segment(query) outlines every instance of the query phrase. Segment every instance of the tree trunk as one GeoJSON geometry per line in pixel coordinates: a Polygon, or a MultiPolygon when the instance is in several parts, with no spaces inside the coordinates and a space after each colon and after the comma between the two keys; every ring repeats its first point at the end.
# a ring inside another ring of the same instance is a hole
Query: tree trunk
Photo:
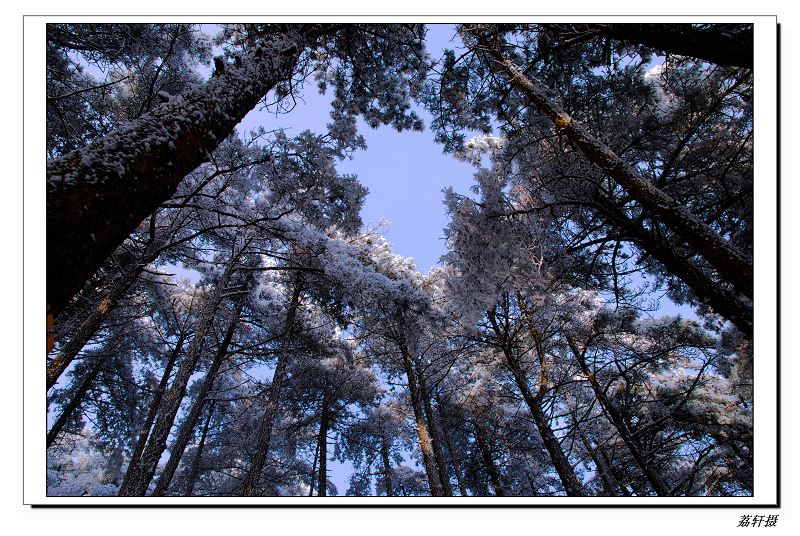
{"type": "Polygon", "coordinates": [[[106,358],[99,358],[88,373],[84,377],[77,389],[75,391],[70,401],[63,409],[59,417],[47,435],[47,448],[49,448],[57,437],[63,427],[77,408],[96,378],[100,371],[106,358]]]}
{"type": "Polygon", "coordinates": [[[210,425],[214,411],[216,401],[212,399],[209,405],[208,413],[202,432],[198,447],[191,465],[184,495],[188,497],[192,495],[199,469],[199,465],[210,425]]]}
{"type": "Polygon", "coordinates": [[[558,440],[550,427],[549,421],[541,407],[540,396],[544,394],[544,390],[540,388],[539,396],[534,396],[529,389],[525,373],[521,370],[512,350],[509,346],[507,335],[503,332],[497,322],[493,311],[489,311],[488,315],[503,352],[508,367],[515,379],[517,385],[531,413],[544,445],[561,480],[567,495],[572,496],[585,496],[585,493],[567,457],[564,453],[558,440]]]}
{"type": "Polygon", "coordinates": [[[505,496],[507,495],[501,483],[501,479],[498,471],[494,463],[493,457],[487,441],[481,427],[476,417],[473,423],[476,431],[476,440],[480,450],[489,477],[496,496],[505,496]]]}
{"type": "Polygon", "coordinates": [[[330,420],[330,412],[326,402],[326,398],[324,395],[322,403],[320,419],[320,428],[318,438],[319,463],[318,480],[318,496],[327,496],[327,435],[329,428],[330,420]]]}
{"type": "Polygon", "coordinates": [[[132,475],[131,468],[135,463],[140,461],[148,440],[153,423],[161,406],[161,401],[169,380],[173,368],[181,352],[182,347],[185,340],[185,335],[182,331],[173,351],[151,402],[145,422],[140,430],[135,448],[132,454],[130,464],[123,481],[122,487],[127,487],[129,475],[132,475]]]}
{"type": "Polygon", "coordinates": [[[294,322],[302,291],[302,281],[298,276],[294,284],[294,288],[289,307],[283,337],[282,344],[272,381],[268,401],[259,429],[255,453],[243,484],[243,496],[257,496],[257,487],[269,450],[272,430],[280,397],[281,385],[284,379],[289,347],[293,333],[294,322]]]}
{"type": "Polygon", "coordinates": [[[217,283],[212,296],[204,306],[195,334],[170,388],[162,402],[162,406],[154,425],[149,439],[140,459],[131,461],[124,481],[119,492],[119,496],[144,496],[156,470],[158,462],[166,447],[167,440],[175,418],[185,394],[188,382],[194,372],[195,366],[201,354],[205,337],[211,327],[240,254],[245,247],[237,254],[233,254],[225,271],[217,283]]]}
{"type": "Polygon", "coordinates": [[[291,77],[305,44],[305,36],[297,34],[265,45],[268,52],[243,58],[241,66],[231,66],[221,74],[156,108],[118,130],[84,148],[76,150],[48,163],[46,222],[47,246],[47,302],[54,316],[59,314],[84,283],[135,228],[162,203],[173,195],[182,179],[208,159],[213,150],[232,132],[234,128],[276,84],[291,77]]]}
{"type": "Polygon", "coordinates": [[[444,455],[441,436],[442,435],[438,420],[431,403],[430,394],[425,384],[424,379],[420,373],[419,378],[419,387],[428,426],[431,436],[432,444],[442,490],[444,496],[453,496],[453,492],[452,488],[447,464],[444,455]]]}
{"type": "Polygon", "coordinates": [[[550,91],[538,82],[522,74],[512,61],[502,56],[495,46],[487,42],[485,38],[478,39],[510,78],[513,85],[523,92],[569,139],[579,147],[588,160],[604,170],[622,187],[650,214],[663,224],[685,239],[690,246],[701,255],[740,293],[751,299],[753,295],[753,263],[749,256],[740,251],[698,218],[693,213],[642,177],[606,145],[594,136],[582,125],[573,119],[552,100],[550,91]]]}
{"type": "Polygon", "coordinates": [[[60,350],[56,357],[48,363],[46,374],[46,385],[47,391],[54,386],[73,360],[104,323],[119,301],[127,294],[129,290],[138,279],[146,265],[154,260],[144,256],[140,262],[134,262],[114,285],[108,294],[93,311],[71,338],[60,350]]]}
{"type": "Polygon", "coordinates": [[[180,460],[191,437],[197,420],[201,413],[208,394],[211,390],[220,366],[228,355],[228,349],[232,340],[241,312],[243,302],[239,300],[222,342],[206,374],[205,380],[189,413],[182,424],[177,437],[170,450],[170,456],[157,482],[152,496],[163,496],[166,492],[173,476],[178,467],[180,460]]]}
{"type": "Polygon", "coordinates": [[[613,402],[606,396],[604,390],[586,364],[584,352],[580,351],[572,337],[566,334],[566,339],[571,350],[579,364],[583,373],[587,377],[598,400],[608,417],[619,433],[628,449],[650,484],[653,490],[659,496],[671,496],[669,487],[644,456],[642,445],[631,432],[624,417],[613,402]]]}
{"type": "Polygon", "coordinates": [[[383,470],[384,484],[386,488],[386,493],[387,497],[394,496],[392,482],[392,468],[389,453],[389,443],[386,438],[382,438],[381,445],[381,453],[383,464],[383,470]]]}
{"type": "Polygon", "coordinates": [[[687,24],[642,24],[622,23],[599,25],[602,33],[612,38],[656,49],[664,52],[706,60],[719,65],[753,68],[753,30],[734,29],[726,32],[715,25],[709,28],[695,28],[687,24]]]}
{"type": "Polygon", "coordinates": [[[420,447],[423,457],[423,462],[426,472],[431,493],[432,496],[443,496],[443,491],[442,486],[439,480],[438,470],[428,429],[425,418],[425,414],[423,404],[416,380],[416,376],[411,359],[410,355],[403,340],[399,344],[402,355],[403,365],[406,373],[408,386],[413,409],[415,417],[420,447]]]}

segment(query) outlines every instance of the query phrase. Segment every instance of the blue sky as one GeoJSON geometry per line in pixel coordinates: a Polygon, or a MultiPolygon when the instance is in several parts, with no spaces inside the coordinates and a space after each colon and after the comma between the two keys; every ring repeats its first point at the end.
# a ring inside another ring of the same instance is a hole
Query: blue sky
{"type": "MultiPolygon", "coordinates": [[[[355,174],[370,191],[361,214],[364,222],[377,224],[382,218],[390,224],[386,236],[393,245],[393,252],[411,258],[425,274],[446,251],[443,230],[447,223],[442,190],[451,185],[458,193],[467,194],[475,168],[442,153],[442,146],[434,142],[434,133],[427,129],[431,118],[424,110],[416,109],[417,113],[425,120],[426,131],[397,133],[390,125],[372,129],[359,119],[358,130],[365,138],[369,149],[355,153],[352,160],[347,160],[336,166],[340,174],[355,174]]],[[[324,133],[329,120],[331,93],[320,95],[314,84],[308,84],[302,93],[303,99],[289,114],[278,116],[257,109],[247,115],[238,128],[241,133],[261,125],[267,130],[283,127],[291,137],[307,129],[317,133],[324,133]]],[[[452,25],[436,24],[429,27],[426,45],[433,59],[440,57],[443,47],[455,48],[449,41],[455,33],[452,25]]]]}

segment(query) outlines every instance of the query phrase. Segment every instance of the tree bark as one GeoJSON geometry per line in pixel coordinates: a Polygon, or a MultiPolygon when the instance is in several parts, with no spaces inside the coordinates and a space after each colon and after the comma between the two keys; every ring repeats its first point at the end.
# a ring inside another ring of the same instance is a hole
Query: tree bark
{"type": "Polygon", "coordinates": [[[299,275],[294,284],[294,288],[288,311],[281,348],[272,381],[268,401],[259,429],[255,453],[243,484],[243,496],[256,496],[258,483],[269,451],[271,435],[280,396],[281,386],[285,376],[285,371],[289,348],[293,334],[294,322],[302,291],[302,283],[299,275]]]}
{"type": "Polygon", "coordinates": [[[319,463],[318,478],[318,496],[327,496],[327,435],[330,423],[330,412],[327,403],[326,396],[323,396],[320,419],[320,428],[318,438],[319,463]]]}
{"type": "Polygon", "coordinates": [[[210,154],[267,92],[280,82],[291,77],[304,46],[304,35],[294,35],[280,42],[266,43],[267,53],[246,57],[239,67],[231,65],[225,72],[163,104],[118,130],[84,148],[76,150],[48,163],[46,223],[47,245],[47,301],[54,316],[59,314],[84,283],[135,228],[162,203],[172,196],[183,178],[208,159],[210,154]]]}
{"type": "Polygon", "coordinates": [[[429,429],[440,482],[444,496],[453,496],[453,492],[452,488],[447,464],[444,455],[441,436],[442,436],[440,424],[431,403],[431,398],[424,379],[420,373],[418,384],[429,429]]]}
{"type": "Polygon", "coordinates": [[[167,387],[172,370],[177,360],[181,353],[182,347],[185,340],[185,335],[182,331],[170,357],[164,372],[151,402],[145,422],[140,431],[137,439],[137,443],[132,454],[129,468],[123,480],[122,487],[127,487],[127,483],[130,474],[132,477],[131,467],[134,463],[140,461],[145,448],[154,422],[161,404],[162,397],[167,387]]]}
{"type": "Polygon", "coordinates": [[[561,480],[567,495],[572,496],[585,496],[585,492],[559,442],[552,430],[547,417],[541,407],[540,397],[544,394],[544,390],[540,388],[538,396],[534,396],[529,389],[525,373],[521,369],[509,345],[508,337],[501,329],[497,322],[493,311],[489,311],[488,315],[503,352],[508,367],[515,379],[517,385],[531,413],[544,445],[561,480]]]}
{"type": "Polygon", "coordinates": [[[392,468],[389,453],[389,443],[386,438],[382,438],[381,445],[381,453],[383,464],[383,470],[384,484],[386,488],[386,493],[387,497],[394,496],[392,482],[392,468]]]}
{"type": "Polygon", "coordinates": [[[166,492],[173,476],[178,467],[180,460],[191,437],[197,420],[201,413],[207,397],[212,388],[220,367],[228,355],[228,349],[231,343],[241,312],[243,303],[240,299],[233,316],[227,329],[223,340],[206,374],[205,380],[189,413],[182,424],[177,437],[170,450],[170,456],[157,482],[152,496],[163,496],[166,492]]]}

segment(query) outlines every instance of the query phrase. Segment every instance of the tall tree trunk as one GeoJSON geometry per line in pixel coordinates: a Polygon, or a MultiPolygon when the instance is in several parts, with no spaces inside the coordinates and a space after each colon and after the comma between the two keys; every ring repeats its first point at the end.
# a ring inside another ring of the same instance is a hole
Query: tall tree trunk
{"type": "Polygon", "coordinates": [[[381,446],[381,453],[383,465],[383,474],[387,497],[394,496],[392,481],[392,468],[389,453],[389,443],[386,438],[382,437],[381,446]]]}
{"type": "Polygon", "coordinates": [[[234,254],[220,279],[216,284],[213,294],[204,306],[195,332],[195,336],[191,343],[168,392],[162,401],[162,405],[145,448],[139,460],[131,460],[124,482],[119,491],[119,496],[144,496],[156,470],[158,462],[166,447],[167,440],[175,418],[185,394],[188,382],[194,372],[195,366],[202,352],[205,337],[210,329],[219,306],[227,290],[227,286],[240,256],[246,247],[244,245],[238,254],[234,254]]]}
{"type": "Polygon", "coordinates": [[[208,414],[204,424],[197,450],[191,464],[184,495],[188,497],[192,495],[199,470],[199,466],[211,421],[214,413],[216,401],[212,399],[209,405],[208,414]]]}
{"type": "Polygon", "coordinates": [[[579,147],[588,160],[604,170],[635,200],[650,214],[667,227],[679,235],[740,293],[752,300],[753,294],[753,263],[751,258],[728,242],[683,205],[675,201],[665,193],[646,180],[607,146],[557,105],[551,97],[551,92],[539,82],[523,74],[510,59],[504,57],[498,49],[498,43],[489,43],[485,37],[477,36],[482,48],[487,49],[498,65],[510,78],[513,85],[524,93],[573,143],[579,147]]]}
{"type": "Polygon", "coordinates": [[[491,450],[486,439],[481,426],[480,427],[477,417],[473,423],[476,433],[476,440],[480,450],[484,463],[486,469],[496,496],[505,496],[507,495],[502,485],[500,475],[494,463],[491,450]]]}
{"type": "Polygon", "coordinates": [[[323,396],[320,419],[320,427],[317,444],[318,444],[319,458],[318,485],[318,496],[327,496],[327,435],[329,430],[330,420],[330,413],[327,402],[327,396],[323,396]]]}
{"type": "Polygon", "coordinates": [[[442,426],[442,435],[450,457],[458,486],[460,495],[463,496],[467,496],[467,486],[458,463],[458,458],[457,458],[446,426],[442,426]]]}
{"type": "MultiPolygon", "coordinates": [[[[537,396],[533,395],[529,389],[526,374],[521,369],[509,345],[507,334],[501,329],[496,320],[496,316],[493,311],[489,311],[488,315],[503,352],[508,368],[512,373],[518,388],[531,413],[544,445],[561,480],[567,495],[572,496],[585,496],[585,493],[567,457],[564,453],[558,440],[550,427],[549,420],[543,411],[541,405],[541,397],[544,393],[545,384],[541,385],[537,396]]],[[[546,381],[543,374],[542,382],[546,381]]],[[[540,354],[540,359],[544,358],[540,354]]]]}
{"type": "Polygon", "coordinates": [[[132,454],[130,464],[123,481],[122,487],[127,487],[129,475],[133,475],[131,468],[132,464],[140,462],[150,434],[151,429],[161,405],[162,398],[167,386],[173,368],[177,360],[181,353],[182,347],[185,340],[185,333],[182,331],[174,349],[170,356],[169,360],[152,400],[144,423],[141,428],[137,439],[137,443],[132,454]]]}
{"type": "Polygon", "coordinates": [[[58,436],[61,430],[77,408],[98,375],[105,361],[105,358],[99,358],[88,373],[84,377],[79,386],[75,390],[69,403],[63,408],[61,413],[56,421],[47,435],[47,448],[49,448],[58,436]]]}
{"type": "Polygon", "coordinates": [[[66,369],[103,324],[122,298],[123,298],[138,279],[146,265],[152,261],[143,256],[142,260],[148,262],[135,262],[127,268],[121,278],[115,282],[106,297],[101,300],[99,304],[82,324],[69,341],[62,347],[57,355],[48,363],[46,373],[46,386],[47,390],[53,387],[66,369]]]}
{"type": "Polygon", "coordinates": [[[241,66],[232,65],[221,74],[156,108],[118,130],[84,148],[69,153],[48,163],[46,222],[47,246],[47,301],[54,316],[59,314],[84,283],[135,228],[162,203],[172,196],[183,178],[208,159],[210,155],[261,98],[280,82],[291,78],[305,45],[305,35],[285,35],[283,40],[265,44],[260,53],[242,59],[241,66]]]}
{"type": "Polygon", "coordinates": [[[585,358],[585,348],[582,352],[570,335],[566,334],[566,339],[571,351],[580,365],[582,371],[589,381],[597,399],[611,422],[619,433],[628,449],[650,484],[654,492],[659,496],[671,496],[669,487],[645,457],[642,446],[629,428],[625,418],[613,402],[609,400],[596,378],[587,365],[585,358]]]}
{"type": "Polygon", "coordinates": [[[178,467],[180,460],[191,437],[197,420],[201,413],[207,397],[212,388],[218,372],[221,365],[228,355],[228,349],[231,343],[242,309],[243,301],[239,300],[222,342],[206,374],[205,380],[189,413],[182,424],[177,437],[170,449],[170,456],[157,482],[152,496],[163,496],[166,492],[173,476],[178,467]]]}
{"type": "Polygon", "coordinates": [[[403,362],[404,369],[406,373],[408,386],[416,423],[420,447],[431,493],[432,496],[440,496],[444,494],[439,478],[438,470],[425,417],[424,407],[416,380],[416,376],[409,352],[403,339],[399,344],[403,362]]]}
{"type": "Polygon", "coordinates": [[[438,474],[442,488],[442,491],[445,496],[453,496],[453,492],[452,488],[447,464],[444,455],[441,436],[442,436],[440,424],[431,403],[431,398],[424,380],[421,374],[418,374],[419,382],[418,384],[428,425],[430,432],[434,455],[437,463],[438,474]]]}
{"type": "Polygon", "coordinates": [[[257,486],[269,451],[271,435],[280,396],[281,386],[285,376],[285,371],[289,348],[293,334],[294,322],[302,291],[302,279],[297,275],[288,310],[281,348],[270,388],[270,392],[265,411],[262,417],[259,428],[256,449],[249,469],[243,484],[243,496],[257,496],[257,486]]]}

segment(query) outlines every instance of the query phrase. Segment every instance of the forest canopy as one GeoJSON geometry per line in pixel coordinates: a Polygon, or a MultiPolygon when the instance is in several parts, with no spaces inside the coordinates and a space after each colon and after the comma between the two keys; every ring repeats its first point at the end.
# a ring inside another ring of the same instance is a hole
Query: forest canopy
{"type": "Polygon", "coordinates": [[[46,29],[47,289],[47,495],[52,496],[202,496],[669,497],[753,495],[754,224],[753,24],[462,24],[454,26],[450,48],[434,55],[426,49],[426,25],[401,23],[57,24],[46,29]],[[364,225],[360,211],[370,191],[336,166],[367,147],[359,124],[403,132],[429,130],[444,153],[473,165],[473,186],[468,196],[449,188],[442,192],[447,252],[427,274],[395,251],[379,226],[364,225]],[[294,133],[269,124],[278,113],[291,123],[293,107],[309,87],[331,99],[326,130],[294,133]],[[262,127],[246,133],[236,128],[254,108],[269,111],[262,127]],[[659,301],[689,307],[689,317],[664,314],[659,301]]]}

